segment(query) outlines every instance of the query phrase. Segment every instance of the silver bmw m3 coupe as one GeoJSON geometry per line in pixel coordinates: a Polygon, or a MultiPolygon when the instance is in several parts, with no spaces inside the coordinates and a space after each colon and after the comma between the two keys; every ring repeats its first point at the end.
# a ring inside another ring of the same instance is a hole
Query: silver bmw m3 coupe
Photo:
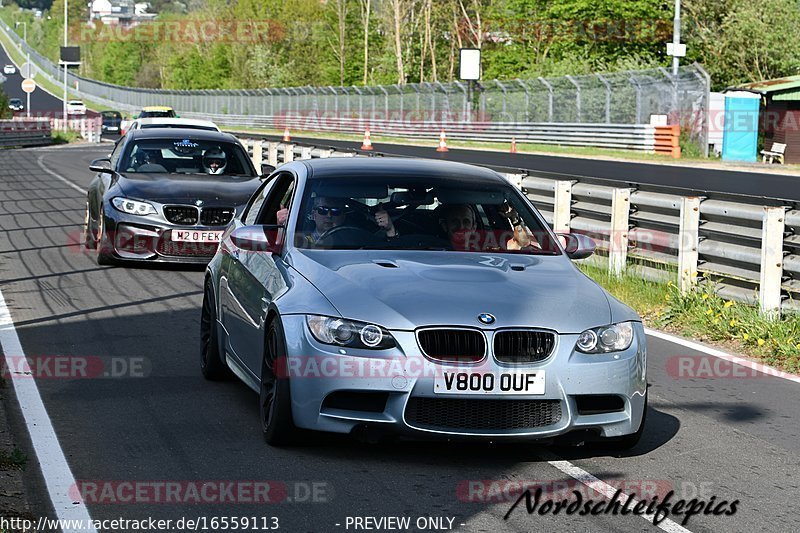
{"type": "Polygon", "coordinates": [[[342,433],[371,430],[421,436],[538,440],[577,434],[617,449],[635,446],[643,431],[647,400],[645,333],[639,316],[582,273],[571,261],[590,256],[595,244],[583,234],[555,235],[526,196],[493,170],[448,162],[381,158],[335,158],[292,162],[279,168],[264,183],[222,235],[220,245],[206,272],[201,325],[201,369],[206,379],[219,380],[233,374],[258,393],[265,440],[274,446],[296,442],[303,429],[342,433]]]}

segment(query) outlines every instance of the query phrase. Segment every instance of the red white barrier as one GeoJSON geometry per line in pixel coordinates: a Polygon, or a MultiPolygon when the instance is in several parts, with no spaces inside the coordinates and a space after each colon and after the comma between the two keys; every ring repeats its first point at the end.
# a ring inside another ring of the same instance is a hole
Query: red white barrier
{"type": "MultiPolygon", "coordinates": [[[[66,121],[66,129],[72,130],[80,133],[81,137],[90,142],[100,142],[102,131],[102,117],[97,117],[93,118],[87,117],[69,118],[66,121]]],[[[50,123],[53,130],[60,131],[65,129],[64,119],[51,118],[50,123]]]]}

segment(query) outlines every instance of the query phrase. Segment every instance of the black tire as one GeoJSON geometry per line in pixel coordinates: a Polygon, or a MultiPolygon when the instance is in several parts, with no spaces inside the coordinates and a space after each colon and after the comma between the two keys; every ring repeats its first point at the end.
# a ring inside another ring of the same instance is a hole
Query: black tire
{"type": "Polygon", "coordinates": [[[111,249],[111,245],[108,241],[108,236],[105,229],[105,219],[104,212],[101,207],[98,216],[97,235],[95,239],[96,245],[96,263],[99,265],[111,265],[115,264],[111,249]]]}
{"type": "Polygon", "coordinates": [[[92,225],[92,220],[91,220],[89,203],[87,200],[86,207],[84,229],[83,244],[85,249],[89,250],[93,250],[97,248],[97,243],[92,225]]]}
{"type": "Polygon", "coordinates": [[[220,381],[226,379],[230,376],[230,371],[222,359],[219,347],[215,297],[211,281],[207,280],[205,286],[200,325],[201,352],[200,365],[203,376],[209,381],[220,381]]]}
{"type": "Polygon", "coordinates": [[[606,439],[602,442],[602,446],[604,449],[616,451],[626,451],[636,446],[639,442],[644,432],[648,407],[648,395],[646,392],[645,396],[644,407],[640,426],[636,432],[622,437],[617,437],[606,439]]]}
{"type": "Polygon", "coordinates": [[[261,422],[265,440],[269,445],[278,447],[294,445],[298,442],[299,432],[294,424],[291,405],[290,383],[289,376],[283,375],[279,368],[286,368],[286,347],[282,325],[278,319],[273,319],[268,327],[265,340],[264,355],[262,359],[261,384],[259,399],[261,422]]]}

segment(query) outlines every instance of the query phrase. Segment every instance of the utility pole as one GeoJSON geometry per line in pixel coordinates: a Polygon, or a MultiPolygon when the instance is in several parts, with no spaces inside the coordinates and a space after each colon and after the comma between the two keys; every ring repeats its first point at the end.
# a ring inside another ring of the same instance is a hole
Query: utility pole
{"type": "MultiPolygon", "coordinates": [[[[66,61],[64,61],[63,97],[63,130],[67,132],[67,102],[68,98],[67,87],[68,66],[66,61]]],[[[68,0],[64,0],[64,47],[68,47],[68,0]]]]}
{"type": "MultiPolygon", "coordinates": [[[[681,0],[675,0],[675,7],[673,27],[673,47],[676,51],[680,44],[681,18],[680,14],[681,8],[681,0]]],[[[679,67],[679,57],[678,53],[673,53],[672,70],[673,76],[677,76],[679,67]]]]}

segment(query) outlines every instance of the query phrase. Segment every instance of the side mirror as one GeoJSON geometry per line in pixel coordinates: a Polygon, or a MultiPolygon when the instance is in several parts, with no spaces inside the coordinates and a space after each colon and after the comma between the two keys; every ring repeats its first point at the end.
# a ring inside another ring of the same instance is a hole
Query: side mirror
{"type": "Polygon", "coordinates": [[[593,239],[585,235],[570,233],[559,233],[558,235],[564,245],[566,254],[569,258],[574,260],[587,258],[593,254],[596,248],[596,245],[593,239]]]}
{"type": "Polygon", "coordinates": [[[247,252],[267,252],[277,254],[282,252],[283,246],[280,239],[281,227],[270,225],[265,226],[257,225],[240,227],[231,233],[230,238],[233,244],[240,250],[247,252]]]}
{"type": "Polygon", "coordinates": [[[109,174],[113,173],[111,166],[110,158],[99,158],[92,161],[89,166],[90,171],[109,174]]]}
{"type": "Polygon", "coordinates": [[[276,168],[276,167],[271,165],[262,163],[261,166],[261,173],[262,177],[264,177],[268,176],[277,169],[276,168]]]}

